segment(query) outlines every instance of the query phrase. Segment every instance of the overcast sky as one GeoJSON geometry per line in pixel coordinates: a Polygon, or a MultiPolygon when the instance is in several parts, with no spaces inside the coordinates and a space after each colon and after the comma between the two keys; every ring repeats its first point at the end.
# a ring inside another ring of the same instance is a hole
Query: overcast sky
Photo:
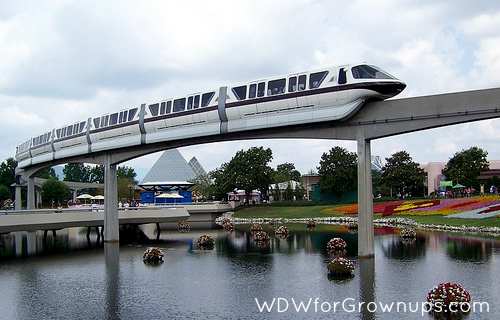
{"type": "MultiPolygon", "coordinates": [[[[34,136],[57,126],[66,125],[105,113],[158,100],[252,80],[352,62],[367,62],[377,65],[405,82],[408,86],[399,98],[495,87],[500,87],[500,1],[430,1],[426,0],[400,1],[379,0],[375,1],[314,1],[310,0],[248,1],[131,1],[1,0],[0,17],[0,162],[14,156],[16,146],[34,136]]],[[[489,120],[380,139],[372,142],[372,154],[385,158],[400,150],[407,150],[416,162],[447,161],[455,153],[476,145],[488,152],[490,160],[500,160],[499,120],[489,120]]],[[[356,152],[355,142],[320,140],[249,140],[187,147],[180,150],[187,161],[194,155],[208,172],[231,160],[236,151],[256,146],[270,147],[273,152],[272,166],[286,162],[293,163],[302,174],[317,168],[322,154],[337,144],[356,152]]],[[[141,179],[159,157],[156,153],[124,163],[135,168],[141,179]]]]}

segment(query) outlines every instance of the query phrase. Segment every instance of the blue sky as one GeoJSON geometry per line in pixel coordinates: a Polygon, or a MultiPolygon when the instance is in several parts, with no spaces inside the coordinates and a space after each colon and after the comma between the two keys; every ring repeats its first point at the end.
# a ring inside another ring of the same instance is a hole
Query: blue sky
{"type": "MultiPolygon", "coordinates": [[[[500,87],[500,3],[496,1],[336,1],[288,0],[266,1],[69,1],[3,0],[0,19],[0,109],[3,115],[0,119],[0,161],[12,157],[18,144],[55,126],[65,125],[104,113],[166,98],[261,78],[346,63],[364,61],[377,65],[406,82],[408,86],[399,98],[495,87],[500,87]]],[[[455,153],[473,146],[479,146],[488,152],[490,160],[500,159],[498,144],[498,120],[489,120],[380,139],[372,142],[372,154],[385,158],[398,151],[407,150],[416,162],[447,161],[455,153]]],[[[356,151],[356,143],[345,141],[308,140],[249,140],[188,147],[180,149],[187,161],[194,155],[208,171],[230,160],[236,151],[254,146],[271,147],[274,156],[273,165],[291,161],[303,174],[317,167],[322,153],[337,145],[356,151]]],[[[135,168],[140,178],[152,165],[160,155],[153,154],[124,163],[135,168]]]]}

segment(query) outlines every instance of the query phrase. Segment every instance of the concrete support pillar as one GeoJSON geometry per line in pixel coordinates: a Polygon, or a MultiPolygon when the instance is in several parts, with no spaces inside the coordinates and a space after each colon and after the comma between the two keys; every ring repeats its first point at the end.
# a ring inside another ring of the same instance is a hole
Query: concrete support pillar
{"type": "Polygon", "coordinates": [[[18,183],[15,187],[15,198],[14,209],[17,210],[22,210],[22,200],[21,187],[18,183]]]}
{"type": "Polygon", "coordinates": [[[357,134],[358,169],[358,254],[360,258],[370,258],[374,257],[374,236],[373,213],[373,200],[372,183],[371,160],[371,151],[370,140],[365,139],[364,130],[360,127],[357,134]]]}
{"type": "Polygon", "coordinates": [[[28,177],[27,194],[27,209],[30,210],[34,210],[35,208],[35,189],[34,176],[30,176],[28,177]]]}
{"type": "Polygon", "coordinates": [[[42,191],[40,190],[38,190],[34,193],[36,194],[36,198],[34,199],[36,199],[35,204],[38,209],[39,206],[37,205],[42,204],[43,201],[42,196],[42,191]]]}
{"type": "Polygon", "coordinates": [[[105,209],[104,218],[104,242],[119,242],[119,231],[118,208],[117,183],[117,166],[111,162],[111,156],[106,153],[104,163],[105,176],[104,187],[104,211],[105,209]]]}
{"type": "Polygon", "coordinates": [[[76,202],[77,198],[77,190],[72,190],[72,201],[75,202],[76,202]]]}

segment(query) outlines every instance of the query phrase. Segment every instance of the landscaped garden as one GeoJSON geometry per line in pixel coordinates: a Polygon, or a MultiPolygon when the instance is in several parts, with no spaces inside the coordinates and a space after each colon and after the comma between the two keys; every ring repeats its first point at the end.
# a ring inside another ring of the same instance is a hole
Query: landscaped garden
{"type": "MultiPolygon", "coordinates": [[[[403,200],[380,202],[376,202],[373,207],[374,219],[399,218],[409,219],[421,224],[475,227],[500,227],[500,196],[485,196],[468,198],[403,200]]],[[[307,219],[336,217],[357,218],[358,210],[358,204],[331,204],[333,205],[293,206],[288,207],[267,205],[246,206],[235,211],[234,218],[247,219],[307,219]]]]}

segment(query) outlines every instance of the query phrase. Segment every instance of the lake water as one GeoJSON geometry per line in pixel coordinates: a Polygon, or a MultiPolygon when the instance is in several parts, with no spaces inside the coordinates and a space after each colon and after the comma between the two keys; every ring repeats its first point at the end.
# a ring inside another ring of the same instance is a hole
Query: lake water
{"type": "MultiPolygon", "coordinates": [[[[387,228],[377,229],[375,239],[375,259],[357,259],[357,235],[348,233],[343,226],[320,225],[313,231],[306,230],[305,225],[290,225],[290,235],[285,241],[272,236],[269,245],[263,249],[255,246],[247,226],[238,226],[236,231],[228,233],[214,227],[198,229],[194,226],[189,233],[181,233],[175,230],[163,231],[157,241],[153,225],[143,227],[143,234],[121,233],[122,245],[102,244],[93,232],[87,240],[86,229],[67,229],[58,231],[56,242],[50,232],[44,241],[42,232],[2,235],[0,251],[0,319],[357,319],[429,319],[429,315],[422,314],[422,305],[430,289],[441,282],[453,282],[461,284],[470,292],[474,302],[487,302],[489,307],[470,314],[469,319],[500,319],[499,293],[500,289],[500,243],[498,239],[450,233],[418,232],[416,241],[410,244],[403,244],[397,231],[387,228]],[[346,279],[330,279],[325,268],[329,257],[326,251],[326,244],[332,237],[341,237],[348,242],[347,256],[355,263],[354,277],[346,279]],[[164,263],[158,266],[147,265],[142,260],[142,253],[150,246],[160,247],[166,255],[164,263]],[[196,248],[196,241],[201,234],[211,234],[216,240],[215,250],[202,252],[196,248]],[[389,305],[394,302],[392,312],[383,312],[381,304],[389,305]],[[362,301],[368,303],[372,312],[357,306],[362,301]],[[395,307],[399,301],[399,314],[395,307]]],[[[268,226],[264,226],[265,231],[272,231],[268,226]]]]}

